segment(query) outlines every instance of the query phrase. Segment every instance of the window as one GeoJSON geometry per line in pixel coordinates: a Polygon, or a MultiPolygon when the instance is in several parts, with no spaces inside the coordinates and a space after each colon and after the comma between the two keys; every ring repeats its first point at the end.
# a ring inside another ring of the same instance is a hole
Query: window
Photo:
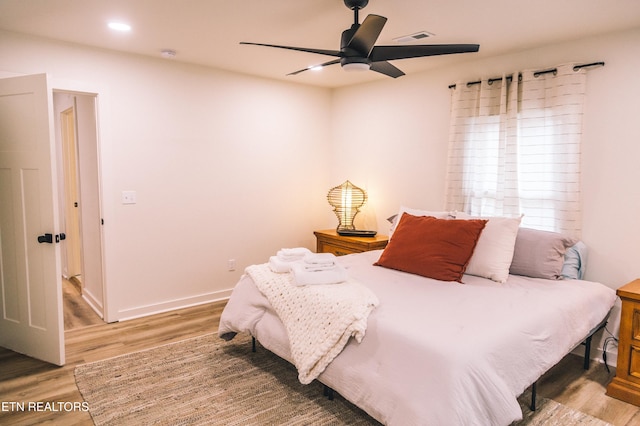
{"type": "Polygon", "coordinates": [[[580,144],[586,71],[581,68],[575,71],[573,65],[557,67],[556,72],[542,73],[523,71],[517,79],[506,77],[469,84],[457,84],[452,95],[452,103],[446,193],[446,208],[480,216],[523,216],[522,223],[525,227],[561,232],[579,236],[581,229],[580,164],[580,144]]]}

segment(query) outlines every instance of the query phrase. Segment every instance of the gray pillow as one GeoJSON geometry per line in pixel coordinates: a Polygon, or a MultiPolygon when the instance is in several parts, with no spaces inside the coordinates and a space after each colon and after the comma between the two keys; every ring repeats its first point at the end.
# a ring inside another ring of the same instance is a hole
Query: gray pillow
{"type": "Polygon", "coordinates": [[[519,228],[515,243],[514,254],[509,273],[515,275],[522,275],[537,278],[554,279],[552,280],[563,279],[562,270],[564,262],[564,258],[567,248],[573,246],[577,240],[555,232],[543,231],[526,228],[519,228]]]}
{"type": "Polygon", "coordinates": [[[565,279],[583,279],[586,267],[588,248],[582,241],[578,241],[577,243],[566,250],[564,262],[562,270],[562,274],[565,279]]]}

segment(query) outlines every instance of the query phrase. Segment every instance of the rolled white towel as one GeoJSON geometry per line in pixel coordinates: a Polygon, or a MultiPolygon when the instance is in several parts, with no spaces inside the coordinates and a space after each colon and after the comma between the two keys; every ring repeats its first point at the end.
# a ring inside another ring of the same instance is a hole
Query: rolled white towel
{"type": "Polygon", "coordinates": [[[291,263],[292,283],[297,286],[310,285],[335,284],[342,283],[348,279],[347,269],[337,264],[330,268],[314,271],[310,271],[306,269],[303,262],[291,263]]]}
{"type": "Polygon", "coordinates": [[[276,256],[271,256],[269,259],[269,266],[272,271],[278,273],[286,273],[290,272],[292,262],[285,261],[276,256]]]}
{"type": "Polygon", "coordinates": [[[335,263],[319,264],[309,264],[311,263],[300,262],[304,267],[305,270],[313,272],[314,271],[321,271],[330,269],[335,268],[336,264],[335,263]]]}
{"type": "Polygon", "coordinates": [[[299,247],[295,248],[286,248],[280,249],[277,253],[277,257],[285,261],[291,261],[302,260],[305,255],[311,253],[311,251],[304,247],[299,247]]]}
{"type": "Polygon", "coordinates": [[[303,256],[307,254],[312,253],[308,248],[304,247],[296,247],[294,248],[282,248],[279,252],[283,254],[283,255],[296,256],[303,256]]]}
{"type": "Polygon", "coordinates": [[[303,259],[305,263],[315,265],[335,265],[336,256],[332,253],[306,253],[303,259]]]}

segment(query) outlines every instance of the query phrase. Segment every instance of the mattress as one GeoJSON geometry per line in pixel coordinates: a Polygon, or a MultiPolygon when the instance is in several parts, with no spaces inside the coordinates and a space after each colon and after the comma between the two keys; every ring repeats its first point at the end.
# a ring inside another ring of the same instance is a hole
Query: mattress
{"type": "MultiPolygon", "coordinates": [[[[319,376],[319,380],[384,424],[395,425],[446,424],[483,425],[507,425],[523,417],[516,397],[575,347],[606,317],[616,299],[615,291],[599,283],[579,280],[549,280],[510,275],[505,284],[465,274],[462,284],[435,280],[373,265],[383,251],[371,251],[340,257],[338,261],[347,269],[350,277],[371,289],[379,299],[379,304],[369,316],[365,336],[359,344],[353,338],[319,376]]],[[[250,333],[267,349],[290,361],[291,355],[287,333],[279,317],[248,275],[244,275],[236,286],[221,316],[219,335],[228,338],[239,332],[250,333]]]]}

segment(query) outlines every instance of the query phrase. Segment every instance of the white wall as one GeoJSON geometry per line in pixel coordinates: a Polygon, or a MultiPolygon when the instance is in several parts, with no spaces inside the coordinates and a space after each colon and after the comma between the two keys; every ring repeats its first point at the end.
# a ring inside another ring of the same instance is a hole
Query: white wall
{"type": "Polygon", "coordinates": [[[0,73],[6,75],[48,72],[60,90],[67,80],[71,86],[86,86],[98,92],[103,205],[108,318],[116,320],[226,297],[247,265],[266,261],[280,247],[301,246],[314,247],[313,230],[326,225],[326,191],[330,183],[327,167],[329,155],[330,91],[261,79],[168,61],[91,49],[3,32],[0,36],[0,73]],[[120,194],[125,190],[137,190],[137,205],[122,205],[120,194]],[[236,271],[228,272],[227,266],[228,259],[236,259],[236,271]]]}
{"type": "Polygon", "coordinates": [[[332,100],[333,140],[334,157],[331,165],[332,175],[339,181],[348,178],[356,185],[366,188],[369,196],[368,206],[375,211],[378,232],[385,233],[389,230],[385,219],[398,211],[400,204],[428,209],[442,209],[444,205],[444,180],[448,132],[449,102],[448,80],[445,74],[439,76],[435,73],[418,76],[405,76],[398,79],[344,88],[334,92],[332,100]]]}

